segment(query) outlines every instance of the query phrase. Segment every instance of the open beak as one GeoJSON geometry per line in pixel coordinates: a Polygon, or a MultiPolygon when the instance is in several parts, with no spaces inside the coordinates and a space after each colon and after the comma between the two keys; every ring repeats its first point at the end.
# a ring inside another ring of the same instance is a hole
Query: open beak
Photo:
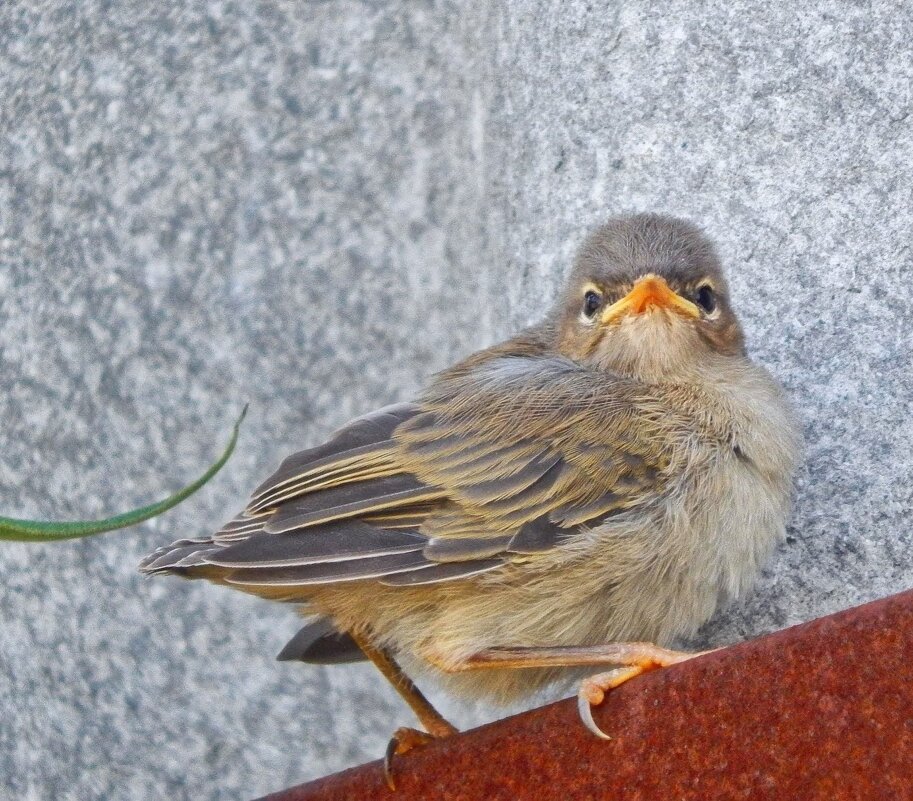
{"type": "Polygon", "coordinates": [[[606,325],[616,321],[625,315],[641,314],[652,308],[668,309],[686,317],[700,318],[700,311],[696,305],[674,292],[663,278],[652,274],[647,274],[636,281],[631,291],[624,297],[604,310],[601,316],[601,324],[606,325]]]}

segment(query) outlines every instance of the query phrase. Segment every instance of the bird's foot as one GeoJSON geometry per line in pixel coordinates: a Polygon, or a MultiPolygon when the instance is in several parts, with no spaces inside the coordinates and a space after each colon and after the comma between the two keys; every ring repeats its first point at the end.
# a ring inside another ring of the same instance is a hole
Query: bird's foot
{"type": "Polygon", "coordinates": [[[393,776],[393,756],[404,754],[416,747],[424,745],[432,740],[450,736],[459,731],[443,717],[424,696],[419,689],[403,671],[389,651],[375,645],[367,635],[354,629],[349,634],[362,653],[370,659],[410,706],[427,732],[405,727],[396,730],[387,747],[383,763],[384,777],[389,788],[395,791],[395,782],[393,776]]]}
{"type": "Polygon", "coordinates": [[[602,739],[608,740],[612,738],[601,730],[593,719],[592,708],[601,704],[607,692],[617,687],[642,673],[681,662],[709,652],[708,651],[691,653],[672,651],[649,644],[633,643],[622,646],[630,652],[631,664],[594,675],[583,680],[578,688],[578,708],[581,719],[587,729],[602,739]]]}
{"type": "Polygon", "coordinates": [[[583,679],[578,690],[578,708],[581,719],[586,728],[591,732],[602,739],[608,740],[612,738],[603,732],[595,722],[592,713],[592,708],[602,703],[608,691],[617,687],[632,678],[644,672],[645,668],[638,666],[616,668],[612,670],[594,675],[583,679]]]}
{"type": "Polygon", "coordinates": [[[405,754],[417,747],[423,746],[434,740],[457,733],[455,727],[450,727],[450,731],[442,729],[439,733],[432,734],[408,727],[401,727],[394,733],[389,742],[386,750],[383,764],[384,778],[391,791],[395,791],[396,787],[393,775],[393,757],[405,754]]]}

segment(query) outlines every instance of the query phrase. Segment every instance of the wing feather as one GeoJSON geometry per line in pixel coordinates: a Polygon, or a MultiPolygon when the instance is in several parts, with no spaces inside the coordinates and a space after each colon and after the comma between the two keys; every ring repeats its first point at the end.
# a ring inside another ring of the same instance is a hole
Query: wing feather
{"type": "Polygon", "coordinates": [[[259,586],[277,586],[290,587],[345,582],[377,578],[400,572],[415,570],[435,566],[418,551],[391,555],[291,567],[243,568],[232,570],[223,578],[227,583],[252,587],[259,586]]]}
{"type": "Polygon", "coordinates": [[[289,457],[256,491],[247,509],[206,542],[182,540],[169,551],[152,554],[143,567],[153,571],[209,566],[224,571],[224,582],[247,587],[275,588],[276,596],[295,598],[295,587],[376,579],[387,586],[410,586],[468,578],[494,570],[515,558],[529,559],[558,547],[582,530],[656,497],[671,471],[669,455],[658,443],[668,443],[668,415],[653,390],[629,380],[586,369],[561,358],[501,355],[487,360],[476,358],[440,377],[418,403],[392,406],[353,421],[324,444],[289,457]]]}
{"type": "Polygon", "coordinates": [[[427,542],[426,537],[405,531],[381,529],[358,521],[351,521],[344,526],[326,524],[297,534],[263,534],[226,547],[206,556],[205,561],[209,564],[228,568],[289,567],[385,556],[402,553],[421,551],[427,542]]]}
{"type": "Polygon", "coordinates": [[[334,488],[306,494],[301,498],[280,506],[266,524],[263,530],[268,533],[284,533],[334,520],[354,517],[408,504],[427,501],[445,497],[445,490],[426,485],[406,473],[380,479],[372,479],[334,488]]]}
{"type": "Polygon", "coordinates": [[[431,565],[421,570],[405,571],[395,574],[386,575],[380,579],[380,583],[387,586],[413,586],[424,585],[467,578],[491,571],[503,566],[504,562],[501,558],[453,563],[447,563],[431,565]]]}
{"type": "Polygon", "coordinates": [[[352,421],[333,435],[330,440],[320,446],[296,453],[284,460],[276,472],[263,482],[254,492],[249,509],[261,510],[294,496],[308,488],[309,483],[333,482],[337,484],[346,483],[346,478],[359,481],[358,474],[368,472],[386,475],[385,471],[394,469],[394,444],[389,437],[398,425],[416,414],[420,408],[415,404],[404,403],[388,406],[352,421]]]}
{"type": "Polygon", "coordinates": [[[514,535],[503,535],[495,537],[453,537],[433,538],[427,542],[423,550],[424,556],[430,560],[440,562],[464,561],[494,556],[506,552],[514,535]]]}

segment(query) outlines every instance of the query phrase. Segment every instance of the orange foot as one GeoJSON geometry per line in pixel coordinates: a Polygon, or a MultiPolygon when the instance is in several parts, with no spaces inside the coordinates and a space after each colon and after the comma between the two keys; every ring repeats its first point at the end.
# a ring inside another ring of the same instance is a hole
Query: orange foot
{"type": "Polygon", "coordinates": [[[590,732],[603,739],[607,740],[612,739],[598,727],[593,718],[592,707],[602,703],[606,693],[642,673],[682,662],[711,651],[688,653],[671,651],[648,644],[633,643],[624,645],[627,651],[624,656],[632,661],[628,666],[620,667],[583,679],[578,690],[578,710],[583,723],[590,732]]]}
{"type": "Polygon", "coordinates": [[[396,787],[393,775],[393,760],[395,756],[405,754],[414,748],[423,746],[434,740],[457,733],[455,727],[450,727],[451,731],[442,730],[440,734],[431,734],[408,727],[400,727],[393,735],[386,748],[383,766],[385,780],[391,791],[395,791],[396,787]]]}
{"type": "Polygon", "coordinates": [[[582,680],[578,690],[578,710],[582,721],[588,730],[606,741],[612,738],[603,732],[594,721],[591,708],[602,703],[607,692],[619,686],[630,679],[644,672],[647,668],[635,665],[627,667],[620,667],[603,673],[597,674],[582,680]]]}

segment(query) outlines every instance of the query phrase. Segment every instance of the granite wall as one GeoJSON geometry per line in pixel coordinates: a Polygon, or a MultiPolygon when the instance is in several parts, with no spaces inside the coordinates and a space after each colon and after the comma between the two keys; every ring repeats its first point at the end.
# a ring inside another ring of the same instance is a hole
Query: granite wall
{"type": "MultiPolygon", "coordinates": [[[[808,447],[790,534],[752,597],[718,615],[700,640],[726,644],[899,590],[913,583],[911,264],[913,12],[902,3],[813,1],[797,9],[747,2],[515,2],[495,10],[480,2],[23,2],[0,4],[0,512],[55,520],[104,515],[160,497],[203,469],[221,447],[243,402],[252,402],[237,454],[216,481],[175,511],[136,529],[84,542],[0,546],[0,781],[5,797],[27,799],[243,799],[378,756],[392,728],[411,720],[407,709],[367,666],[320,669],[272,661],[298,623],[293,611],[200,583],[140,578],[134,566],[155,545],[212,529],[241,506],[249,490],[289,451],[316,442],[350,416],[414,394],[431,373],[541,315],[584,232],[612,212],[659,209],[699,220],[719,244],[755,356],[784,381],[802,414],[808,447]]],[[[497,713],[455,706],[431,692],[462,726],[497,713]]]]}

